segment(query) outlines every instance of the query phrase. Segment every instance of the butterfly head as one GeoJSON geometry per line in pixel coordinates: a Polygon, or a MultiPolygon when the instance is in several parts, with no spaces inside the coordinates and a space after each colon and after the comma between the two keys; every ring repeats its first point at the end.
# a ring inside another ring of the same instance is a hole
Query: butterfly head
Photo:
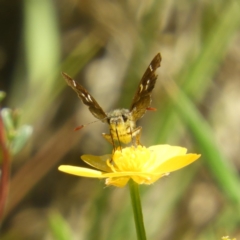
{"type": "Polygon", "coordinates": [[[136,125],[135,121],[133,121],[132,117],[132,113],[127,109],[117,109],[108,113],[107,116],[108,121],[110,128],[110,135],[111,133],[113,139],[121,142],[126,143],[130,142],[132,138],[132,131],[135,129],[136,125]]]}
{"type": "Polygon", "coordinates": [[[121,126],[126,127],[130,126],[132,121],[131,114],[129,110],[127,109],[117,109],[108,113],[107,116],[108,122],[111,128],[113,129],[121,127],[121,126]]]}

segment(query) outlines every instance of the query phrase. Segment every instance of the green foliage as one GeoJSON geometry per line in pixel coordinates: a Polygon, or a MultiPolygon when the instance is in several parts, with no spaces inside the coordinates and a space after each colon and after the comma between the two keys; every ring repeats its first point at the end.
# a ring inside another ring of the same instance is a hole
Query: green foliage
{"type": "Polygon", "coordinates": [[[0,92],[0,102],[5,98],[6,94],[5,92],[1,91],[0,92]]]}
{"type": "Polygon", "coordinates": [[[8,108],[3,108],[1,111],[1,115],[4,123],[5,129],[6,134],[7,144],[11,153],[14,155],[21,151],[24,146],[28,142],[33,130],[31,126],[27,125],[23,125],[19,127],[19,122],[21,115],[20,111],[16,109],[17,110],[12,110],[8,108]]]}
{"type": "Polygon", "coordinates": [[[52,234],[55,240],[67,240],[72,239],[72,236],[70,228],[68,224],[65,219],[61,216],[59,212],[51,212],[48,219],[49,221],[49,226],[52,234]]]}

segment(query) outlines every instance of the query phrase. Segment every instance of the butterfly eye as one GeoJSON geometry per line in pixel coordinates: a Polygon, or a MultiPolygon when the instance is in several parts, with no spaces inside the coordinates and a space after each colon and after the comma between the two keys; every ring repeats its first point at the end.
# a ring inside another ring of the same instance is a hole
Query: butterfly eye
{"type": "Polygon", "coordinates": [[[126,122],[128,118],[126,117],[128,116],[122,115],[123,121],[126,122]]]}

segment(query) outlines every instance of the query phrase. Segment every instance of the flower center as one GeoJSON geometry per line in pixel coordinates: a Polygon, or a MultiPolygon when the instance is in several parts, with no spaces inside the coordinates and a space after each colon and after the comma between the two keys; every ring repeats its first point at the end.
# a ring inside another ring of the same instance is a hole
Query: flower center
{"type": "Polygon", "coordinates": [[[145,147],[139,145],[136,147],[130,147],[115,151],[112,158],[113,160],[112,169],[115,173],[115,171],[120,172],[147,172],[151,167],[155,161],[156,157],[154,153],[145,147]]]}

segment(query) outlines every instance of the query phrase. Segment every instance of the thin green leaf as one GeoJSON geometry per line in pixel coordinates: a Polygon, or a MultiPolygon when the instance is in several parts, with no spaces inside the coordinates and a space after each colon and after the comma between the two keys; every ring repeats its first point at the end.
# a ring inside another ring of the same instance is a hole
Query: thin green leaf
{"type": "Polygon", "coordinates": [[[68,224],[58,212],[55,212],[50,214],[48,220],[51,232],[55,240],[66,240],[73,239],[70,228],[68,224]]]}
{"type": "Polygon", "coordinates": [[[11,147],[13,155],[17,154],[25,145],[29,139],[32,134],[33,130],[33,128],[31,126],[27,125],[22,125],[17,131],[17,133],[13,141],[12,142],[11,147]]]}

